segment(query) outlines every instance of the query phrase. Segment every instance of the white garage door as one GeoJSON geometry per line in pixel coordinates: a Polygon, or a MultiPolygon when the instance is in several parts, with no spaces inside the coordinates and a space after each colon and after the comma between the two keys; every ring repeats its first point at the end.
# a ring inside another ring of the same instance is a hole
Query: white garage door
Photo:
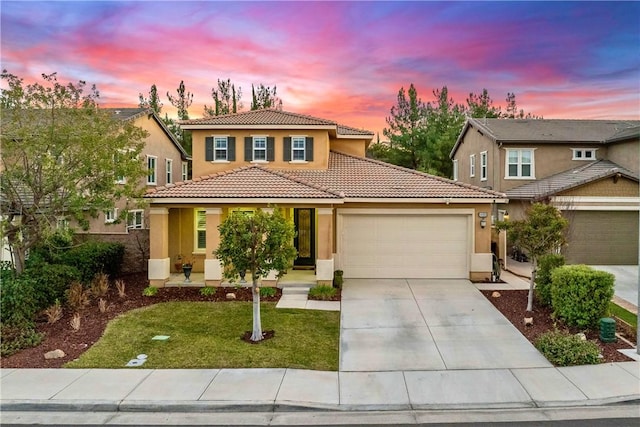
{"type": "Polygon", "coordinates": [[[343,214],[342,219],[342,228],[339,251],[345,278],[469,278],[469,252],[471,248],[468,215],[441,215],[373,214],[343,214]]]}

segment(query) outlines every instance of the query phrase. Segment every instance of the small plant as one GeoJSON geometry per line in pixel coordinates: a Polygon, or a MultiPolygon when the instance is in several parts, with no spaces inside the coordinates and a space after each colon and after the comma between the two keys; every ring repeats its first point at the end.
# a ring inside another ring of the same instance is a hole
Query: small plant
{"type": "Polygon", "coordinates": [[[63,314],[63,310],[59,300],[56,300],[55,304],[51,306],[44,310],[44,314],[46,315],[48,324],[52,324],[56,322],[61,319],[63,314]]]}
{"type": "Polygon", "coordinates": [[[115,281],[115,285],[118,292],[118,296],[121,298],[126,298],[125,287],[125,283],[123,280],[119,279],[115,281]]]}
{"type": "Polygon", "coordinates": [[[206,286],[200,289],[200,294],[204,296],[211,296],[216,294],[216,290],[214,287],[208,286],[206,286]]]}
{"type": "Polygon", "coordinates": [[[158,292],[158,288],[156,287],[148,286],[143,290],[142,295],[145,296],[151,297],[156,295],[158,292]]]}
{"type": "Polygon", "coordinates": [[[81,320],[80,315],[77,311],[73,316],[69,323],[74,332],[76,332],[80,329],[81,325],[81,320]]]}
{"type": "Polygon", "coordinates": [[[309,297],[313,299],[322,300],[329,300],[333,298],[336,294],[337,290],[331,286],[325,285],[322,285],[311,288],[309,292],[309,297]]]}
{"type": "Polygon", "coordinates": [[[600,363],[599,347],[593,342],[583,340],[578,336],[559,331],[552,331],[543,334],[536,340],[535,346],[550,362],[556,366],[568,366],[592,364],[596,364],[600,363]]]}
{"type": "Polygon", "coordinates": [[[339,289],[342,287],[343,283],[343,270],[335,270],[334,273],[333,283],[333,287],[339,289]]]}
{"type": "Polygon", "coordinates": [[[67,302],[69,306],[72,310],[76,312],[81,310],[89,304],[89,298],[88,291],[84,289],[83,285],[80,282],[74,281],[70,286],[67,292],[67,302]]]}
{"type": "Polygon", "coordinates": [[[107,308],[107,302],[105,299],[101,298],[98,301],[98,306],[99,310],[101,313],[105,313],[107,308]]]}
{"type": "Polygon", "coordinates": [[[276,294],[276,289],[272,287],[261,287],[260,290],[260,296],[263,297],[274,297],[276,294]]]}
{"type": "Polygon", "coordinates": [[[104,297],[108,293],[109,287],[109,278],[107,274],[103,273],[99,273],[94,276],[90,286],[91,294],[95,297],[104,297]]]}
{"type": "Polygon", "coordinates": [[[5,324],[0,324],[0,357],[6,357],[11,355],[22,349],[34,347],[41,343],[44,336],[42,333],[38,333],[32,326],[20,326],[5,324]]]}

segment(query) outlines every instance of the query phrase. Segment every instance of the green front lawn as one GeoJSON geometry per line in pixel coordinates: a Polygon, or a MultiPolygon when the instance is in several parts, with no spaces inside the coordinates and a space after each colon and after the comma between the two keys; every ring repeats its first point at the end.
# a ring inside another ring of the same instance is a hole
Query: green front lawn
{"type": "Polygon", "coordinates": [[[609,309],[610,315],[615,316],[624,321],[633,327],[633,328],[637,328],[637,315],[634,314],[616,304],[612,302],[609,302],[609,309]]]}
{"type": "Polygon", "coordinates": [[[295,368],[337,371],[339,354],[339,312],[290,309],[275,309],[275,303],[261,303],[262,330],[275,330],[275,337],[257,344],[250,344],[241,340],[240,336],[252,327],[252,304],[247,302],[228,302],[220,303],[198,302],[170,302],[134,310],[113,320],[107,327],[103,337],[77,360],[64,365],[69,368],[122,368],[139,354],[145,354],[149,357],[142,368],[295,368]],[[167,341],[156,341],[151,338],[157,335],[171,336],[167,341]]]}

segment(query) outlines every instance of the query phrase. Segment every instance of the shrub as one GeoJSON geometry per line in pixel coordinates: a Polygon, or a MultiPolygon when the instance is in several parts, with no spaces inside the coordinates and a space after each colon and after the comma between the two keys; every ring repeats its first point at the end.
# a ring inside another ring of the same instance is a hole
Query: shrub
{"type": "Polygon", "coordinates": [[[325,300],[329,300],[336,295],[336,289],[331,286],[325,285],[319,285],[321,286],[316,286],[310,289],[309,293],[309,297],[313,299],[325,300]]]}
{"type": "Polygon", "coordinates": [[[24,274],[18,277],[12,277],[3,280],[0,284],[0,320],[4,325],[19,326],[24,326],[31,325],[37,312],[40,311],[37,302],[36,286],[32,278],[24,274]]]}
{"type": "Polygon", "coordinates": [[[32,326],[20,325],[0,324],[0,357],[6,357],[11,355],[22,349],[37,346],[43,340],[43,334],[36,332],[32,326]]]}
{"type": "Polygon", "coordinates": [[[206,286],[200,289],[200,294],[204,296],[209,296],[214,295],[216,294],[216,290],[214,287],[208,286],[206,286]]]}
{"type": "Polygon", "coordinates": [[[81,319],[80,315],[77,311],[73,316],[71,320],[70,319],[69,324],[74,332],[76,332],[80,330],[81,324],[81,319]]]}
{"type": "Polygon", "coordinates": [[[119,274],[124,255],[124,245],[118,243],[114,243],[95,241],[90,241],[63,253],[60,258],[62,263],[76,267],[80,272],[82,282],[87,284],[91,282],[95,275],[100,272],[104,273],[111,277],[115,277],[119,274]]]}
{"type": "Polygon", "coordinates": [[[91,288],[91,294],[95,297],[104,297],[108,293],[109,287],[109,276],[104,273],[97,273],[91,282],[90,290],[91,288]]]}
{"type": "Polygon", "coordinates": [[[343,283],[343,270],[335,270],[334,273],[333,283],[333,287],[338,288],[338,289],[342,287],[343,283]]]}
{"type": "Polygon", "coordinates": [[[73,311],[77,312],[81,310],[89,304],[89,292],[85,289],[81,283],[76,281],[71,284],[66,294],[67,298],[67,303],[72,310],[73,311]]]}
{"type": "Polygon", "coordinates": [[[542,334],[536,341],[535,346],[550,362],[556,366],[567,366],[591,364],[596,364],[600,363],[599,348],[594,342],[583,340],[578,336],[558,331],[553,331],[542,334]]]}
{"type": "Polygon", "coordinates": [[[272,287],[261,287],[260,290],[260,296],[263,297],[274,297],[276,294],[276,289],[272,287]]]}
{"type": "Polygon", "coordinates": [[[56,300],[63,299],[72,282],[80,280],[80,274],[75,267],[65,265],[49,264],[44,263],[36,266],[32,265],[22,275],[30,278],[34,285],[34,290],[36,297],[36,305],[37,311],[43,310],[55,304],[56,300]]]}
{"type": "Polygon", "coordinates": [[[554,269],[563,266],[565,263],[565,257],[559,254],[548,254],[540,257],[538,261],[538,269],[536,275],[536,284],[535,291],[538,302],[545,306],[551,306],[551,274],[554,269]]]}
{"type": "Polygon", "coordinates": [[[118,292],[118,294],[120,298],[124,298],[126,297],[125,288],[126,286],[124,281],[120,279],[119,279],[115,281],[115,285],[118,292]]]}
{"type": "Polygon", "coordinates": [[[145,288],[142,293],[143,296],[155,296],[158,292],[158,288],[156,287],[149,286],[145,288]]]}
{"type": "Polygon", "coordinates": [[[56,322],[62,318],[63,314],[63,310],[59,300],[56,300],[55,304],[51,306],[44,310],[44,314],[46,315],[48,324],[52,324],[56,322]]]}
{"type": "Polygon", "coordinates": [[[596,326],[599,319],[605,316],[608,308],[608,304],[614,293],[614,284],[615,276],[607,272],[595,270],[585,265],[573,265],[556,268],[552,273],[552,285],[551,289],[552,305],[555,315],[565,320],[568,325],[591,328],[596,326]]]}

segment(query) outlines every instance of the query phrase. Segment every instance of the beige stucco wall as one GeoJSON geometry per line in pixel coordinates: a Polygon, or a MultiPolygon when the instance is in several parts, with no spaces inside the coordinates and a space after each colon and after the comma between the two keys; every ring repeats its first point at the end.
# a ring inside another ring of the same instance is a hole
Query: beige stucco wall
{"type": "Polygon", "coordinates": [[[361,157],[365,157],[366,153],[367,141],[363,140],[347,139],[331,139],[330,144],[330,149],[337,152],[361,157]]]}
{"type": "Polygon", "coordinates": [[[558,196],[577,196],[600,197],[639,197],[639,186],[638,182],[622,177],[618,179],[617,184],[612,176],[608,178],[602,179],[558,194],[558,196]]]}
{"type": "Polygon", "coordinates": [[[617,164],[637,173],[640,173],[640,141],[636,140],[634,141],[624,142],[612,144],[608,146],[608,159],[617,164]]]}
{"type": "Polygon", "coordinates": [[[476,186],[486,188],[490,187],[495,190],[502,191],[499,187],[501,178],[499,162],[500,158],[500,153],[495,143],[485,136],[481,134],[474,128],[469,128],[464,137],[455,154],[454,159],[458,161],[458,181],[469,183],[476,186]],[[481,182],[480,153],[487,150],[487,180],[481,182]],[[470,155],[475,154],[475,176],[470,178],[470,155]]]}

